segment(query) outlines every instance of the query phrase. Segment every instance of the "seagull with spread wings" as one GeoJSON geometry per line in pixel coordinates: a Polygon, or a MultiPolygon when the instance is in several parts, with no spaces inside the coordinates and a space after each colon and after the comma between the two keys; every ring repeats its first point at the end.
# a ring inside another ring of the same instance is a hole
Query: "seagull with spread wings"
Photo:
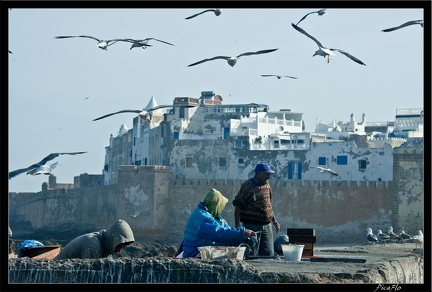
{"type": "Polygon", "coordinates": [[[277,77],[277,79],[281,79],[283,77],[291,78],[292,79],[297,79],[297,77],[282,75],[265,74],[264,74],[260,75],[263,77],[277,77]]]}
{"type": "Polygon", "coordinates": [[[222,13],[222,10],[220,9],[208,9],[193,15],[185,18],[186,19],[191,19],[195,17],[205,13],[208,12],[214,12],[215,15],[218,16],[222,13]]]}
{"type": "Polygon", "coordinates": [[[340,49],[328,48],[324,47],[318,40],[309,34],[304,30],[298,26],[292,23],[293,28],[305,35],[311,39],[317,44],[319,48],[318,49],[313,55],[313,57],[317,55],[323,56],[324,57],[328,56],[328,63],[330,60],[330,55],[336,56],[337,55],[333,53],[333,51],[337,51],[349,58],[355,62],[362,65],[363,65],[367,66],[359,59],[340,49]]]}
{"type": "Polygon", "coordinates": [[[326,9],[319,9],[321,10],[311,12],[307,14],[302,18],[300,19],[296,25],[297,25],[302,21],[309,15],[315,13],[316,13],[320,16],[323,16],[321,15],[325,14],[326,9]]]}
{"type": "Polygon", "coordinates": [[[87,38],[95,40],[98,42],[98,47],[103,50],[107,50],[108,46],[110,46],[120,40],[118,39],[113,39],[104,41],[92,36],[80,35],[78,36],[58,36],[54,37],[57,39],[72,38],[80,37],[83,38],[87,38]]]}
{"type": "Polygon", "coordinates": [[[47,162],[52,160],[61,155],[74,155],[86,153],[88,152],[66,152],[64,153],[52,153],[47,156],[40,161],[40,162],[33,164],[28,167],[9,172],[9,179],[10,179],[22,173],[27,172],[27,174],[33,175],[44,174],[50,174],[52,170],[57,164],[58,163],[54,163],[49,166],[46,165],[47,162]]]}
{"type": "Polygon", "coordinates": [[[329,173],[334,176],[338,176],[339,174],[333,170],[329,168],[326,168],[318,166],[316,167],[312,166],[312,168],[316,168],[320,170],[321,174],[322,173],[326,172],[329,173]]]}
{"type": "Polygon", "coordinates": [[[145,48],[150,47],[153,46],[149,44],[149,41],[154,40],[163,43],[173,46],[174,46],[174,44],[161,40],[154,38],[148,38],[140,40],[133,39],[127,38],[129,39],[117,39],[114,41],[119,41],[132,43],[132,45],[130,48],[130,50],[137,47],[142,47],[140,48],[147,49],[145,48]]]}
{"type": "Polygon", "coordinates": [[[112,113],[107,114],[103,116],[97,118],[92,121],[95,121],[114,115],[121,113],[134,113],[139,114],[143,121],[150,121],[150,112],[163,108],[180,107],[185,108],[196,107],[193,105],[159,105],[149,109],[137,110],[123,110],[112,113]]]}
{"type": "Polygon", "coordinates": [[[58,162],[56,162],[49,165],[48,164],[42,165],[27,172],[27,175],[38,175],[42,174],[47,175],[51,175],[54,169],[58,164],[58,162]]]}
{"type": "Polygon", "coordinates": [[[262,50],[254,52],[249,52],[243,53],[234,57],[226,56],[217,56],[210,58],[205,59],[188,65],[188,67],[194,66],[205,62],[214,60],[221,59],[226,60],[228,64],[232,67],[235,65],[240,57],[245,56],[255,55],[269,53],[275,51],[279,49],[269,49],[265,50],[262,50]]]}
{"type": "Polygon", "coordinates": [[[393,31],[409,26],[419,24],[422,28],[424,25],[424,21],[422,20],[412,20],[414,21],[409,21],[400,25],[399,26],[386,29],[382,30],[382,32],[389,32],[393,31]]]}

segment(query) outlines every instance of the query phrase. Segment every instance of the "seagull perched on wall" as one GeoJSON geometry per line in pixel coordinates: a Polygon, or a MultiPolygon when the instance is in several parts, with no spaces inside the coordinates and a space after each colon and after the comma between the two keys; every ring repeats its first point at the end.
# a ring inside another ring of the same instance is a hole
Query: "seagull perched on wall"
{"type": "Polygon", "coordinates": [[[65,153],[52,153],[47,156],[44,158],[39,162],[32,165],[28,167],[9,172],[9,179],[10,179],[22,173],[27,172],[27,174],[35,175],[42,174],[49,174],[52,170],[57,164],[55,163],[49,166],[44,166],[47,162],[52,160],[61,155],[74,155],[86,153],[88,152],[67,152],[65,153]]]}
{"type": "Polygon", "coordinates": [[[320,16],[321,16],[326,13],[325,12],[326,9],[319,9],[321,10],[311,12],[307,14],[302,18],[300,19],[296,25],[297,25],[302,21],[309,15],[315,13],[316,13],[320,16]]]}
{"type": "Polygon", "coordinates": [[[375,235],[373,233],[371,228],[366,228],[367,234],[366,238],[369,243],[374,244],[379,241],[378,237],[375,235]]]}
{"type": "Polygon", "coordinates": [[[148,38],[140,40],[132,39],[118,39],[114,41],[128,42],[133,44],[132,45],[130,48],[130,50],[137,47],[142,47],[140,48],[147,49],[145,48],[150,47],[153,46],[149,44],[149,41],[154,40],[163,43],[173,46],[174,46],[174,44],[161,40],[154,38],[148,38]]]}
{"type": "Polygon", "coordinates": [[[103,116],[97,118],[92,121],[95,121],[114,115],[121,113],[134,113],[139,114],[139,115],[143,121],[149,121],[150,123],[150,112],[154,111],[158,109],[163,108],[180,107],[187,108],[196,107],[193,105],[159,105],[152,108],[140,110],[123,110],[112,113],[107,114],[103,116]]]}
{"type": "Polygon", "coordinates": [[[316,168],[320,170],[321,174],[322,173],[326,172],[329,173],[334,176],[338,176],[339,174],[333,170],[329,168],[319,167],[321,166],[316,167],[312,166],[312,168],[316,168]]]}
{"type": "Polygon", "coordinates": [[[54,37],[57,39],[72,38],[80,37],[83,38],[89,38],[97,41],[98,43],[98,47],[103,50],[107,50],[108,46],[110,46],[120,40],[118,39],[106,40],[106,41],[98,39],[98,38],[92,36],[80,35],[78,36],[58,36],[54,37]]]}
{"type": "Polygon", "coordinates": [[[208,9],[193,15],[185,18],[186,19],[191,19],[195,17],[205,13],[208,12],[214,12],[215,15],[218,16],[222,13],[222,10],[220,9],[208,9]]]}
{"type": "Polygon", "coordinates": [[[391,239],[389,235],[382,232],[382,230],[377,230],[377,234],[376,235],[379,240],[380,241],[385,242],[391,239]]]}
{"type": "Polygon", "coordinates": [[[415,246],[419,245],[423,245],[423,232],[420,230],[418,230],[418,234],[413,236],[413,242],[417,245],[415,246]]]}
{"type": "Polygon", "coordinates": [[[412,237],[410,235],[406,234],[404,230],[401,230],[400,234],[399,232],[399,237],[403,240],[405,241],[413,238],[412,237]]]}
{"type": "Polygon", "coordinates": [[[382,32],[389,32],[403,28],[409,26],[419,24],[422,28],[424,25],[424,21],[422,20],[412,20],[414,21],[409,21],[400,25],[399,26],[386,29],[382,30],[382,32]]]}
{"type": "Polygon", "coordinates": [[[322,45],[318,40],[309,34],[304,30],[298,26],[292,23],[293,28],[305,35],[311,39],[317,44],[319,48],[318,49],[313,55],[313,57],[317,55],[323,56],[325,58],[327,55],[328,59],[328,64],[330,60],[330,55],[335,56],[337,55],[333,53],[333,51],[337,51],[349,58],[355,62],[362,65],[363,65],[367,66],[359,59],[340,49],[331,48],[327,48],[322,45]]]}
{"type": "Polygon", "coordinates": [[[223,56],[218,56],[202,60],[189,65],[188,66],[188,67],[193,66],[209,61],[220,59],[226,60],[228,64],[232,67],[235,65],[240,57],[245,56],[255,55],[269,53],[275,51],[279,49],[268,49],[266,50],[262,50],[254,52],[249,52],[243,53],[235,57],[223,56]]]}
{"type": "Polygon", "coordinates": [[[285,77],[293,79],[297,79],[297,77],[288,76],[284,75],[279,75],[265,74],[260,75],[263,77],[277,77],[277,79],[282,79],[280,78],[285,77]]]}
{"type": "Polygon", "coordinates": [[[389,228],[388,226],[387,233],[390,237],[391,240],[401,240],[401,237],[398,235],[394,233],[393,229],[394,228],[390,226],[389,228]]]}

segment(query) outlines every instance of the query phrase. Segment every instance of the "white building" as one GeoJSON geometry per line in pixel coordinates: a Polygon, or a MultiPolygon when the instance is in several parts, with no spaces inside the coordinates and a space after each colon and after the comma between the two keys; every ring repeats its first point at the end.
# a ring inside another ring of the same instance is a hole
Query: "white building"
{"type": "MultiPolygon", "coordinates": [[[[322,123],[317,125],[318,133],[304,132],[302,114],[288,110],[270,111],[266,104],[242,104],[222,105],[223,98],[210,91],[203,91],[200,98],[176,97],[173,104],[195,105],[190,108],[178,108],[174,107],[167,112],[152,112],[151,122],[142,122],[138,116],[134,118],[132,130],[119,132],[119,136],[110,139],[110,146],[106,147],[106,156],[104,175],[106,184],[116,183],[116,168],[122,163],[133,165],[162,165],[171,166],[173,178],[198,179],[247,179],[253,175],[253,166],[260,161],[268,161],[277,171],[272,177],[276,179],[299,180],[316,180],[393,181],[393,148],[405,142],[407,138],[391,138],[394,140],[369,139],[367,134],[366,115],[363,114],[361,123],[357,123],[353,113],[348,123],[333,121],[329,126],[322,123]],[[320,172],[316,166],[334,169],[339,175],[336,176],[320,172]]],[[[413,129],[422,130],[422,120],[416,116],[411,123],[413,129]]],[[[395,122],[395,129],[401,129],[406,122],[395,122]]],[[[151,104],[157,104],[152,96],[151,104]]],[[[409,118],[404,114],[403,120],[409,118]]],[[[409,114],[417,114],[416,110],[409,114]]]]}

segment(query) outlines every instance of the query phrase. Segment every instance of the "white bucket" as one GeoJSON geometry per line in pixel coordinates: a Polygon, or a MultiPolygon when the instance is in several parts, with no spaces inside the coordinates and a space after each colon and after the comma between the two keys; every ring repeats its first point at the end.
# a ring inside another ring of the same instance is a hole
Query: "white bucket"
{"type": "Polygon", "coordinates": [[[283,244],[281,245],[282,249],[285,262],[286,261],[301,261],[302,253],[303,253],[304,245],[290,244],[283,244]]]}

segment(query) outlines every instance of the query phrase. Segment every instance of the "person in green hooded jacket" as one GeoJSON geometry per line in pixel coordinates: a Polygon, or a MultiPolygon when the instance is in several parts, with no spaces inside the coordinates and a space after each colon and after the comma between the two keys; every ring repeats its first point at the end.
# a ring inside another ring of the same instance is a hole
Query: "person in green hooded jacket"
{"type": "Polygon", "coordinates": [[[186,224],[183,240],[175,256],[180,256],[184,258],[197,256],[200,253],[198,247],[205,246],[237,246],[242,243],[247,242],[249,238],[256,236],[254,231],[240,227],[230,227],[221,215],[228,201],[217,189],[211,189],[207,194],[203,202],[200,202],[189,218],[186,224]]]}
{"type": "Polygon", "coordinates": [[[113,223],[107,229],[103,229],[99,231],[81,235],[75,238],[66,245],[54,259],[56,260],[77,258],[84,259],[104,258],[116,252],[120,252],[122,248],[134,242],[135,241],[132,229],[126,221],[119,219],[113,223]]]}

